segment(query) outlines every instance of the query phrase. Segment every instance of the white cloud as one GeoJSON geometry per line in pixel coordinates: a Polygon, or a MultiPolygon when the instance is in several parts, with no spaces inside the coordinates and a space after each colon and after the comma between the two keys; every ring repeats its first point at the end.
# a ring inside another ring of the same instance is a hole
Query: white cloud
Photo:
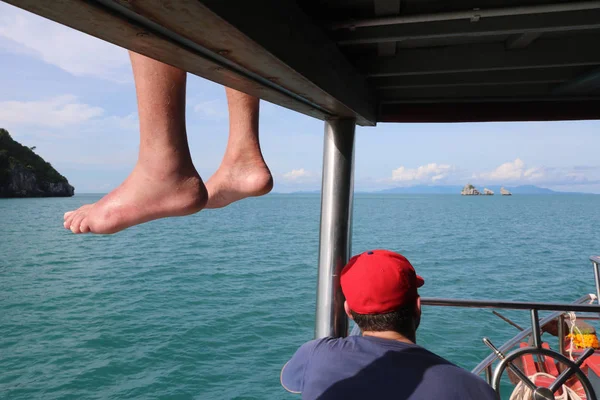
{"type": "Polygon", "coordinates": [[[119,82],[130,82],[132,75],[126,50],[109,43],[22,10],[4,3],[0,1],[0,47],[6,51],[17,53],[31,54],[49,64],[54,65],[76,76],[91,76],[119,82]],[[15,43],[24,48],[19,50],[15,43]]]}
{"type": "Polygon", "coordinates": [[[536,185],[544,187],[555,187],[569,185],[588,185],[600,183],[600,167],[590,166],[580,166],[569,168],[562,168],[539,166],[529,166],[522,160],[518,158],[513,161],[504,163],[489,171],[477,172],[471,172],[452,165],[432,163],[415,168],[407,168],[402,166],[392,171],[392,178],[374,181],[377,186],[383,184],[387,186],[394,185],[463,185],[469,182],[479,185],[536,185]]]}
{"type": "Polygon", "coordinates": [[[129,131],[139,131],[139,121],[137,113],[132,113],[123,117],[119,116],[110,116],[103,119],[103,124],[109,129],[115,129],[129,131]]]}
{"type": "Polygon", "coordinates": [[[210,119],[222,119],[228,116],[228,107],[226,103],[220,100],[212,100],[198,103],[194,107],[194,111],[200,114],[204,117],[210,119]]]}
{"type": "Polygon", "coordinates": [[[79,124],[88,120],[102,116],[105,111],[101,108],[78,102],[76,97],[72,95],[62,95],[47,100],[31,101],[8,101],[0,102],[0,123],[7,126],[22,125],[56,128],[79,124]]]}
{"type": "Polygon", "coordinates": [[[454,167],[450,165],[444,164],[432,163],[413,169],[402,166],[392,171],[392,176],[391,180],[394,182],[431,183],[439,183],[447,178],[454,169],[454,167]]]}
{"type": "Polygon", "coordinates": [[[547,172],[544,168],[538,167],[527,168],[526,164],[520,159],[518,158],[513,161],[504,163],[492,171],[473,175],[473,178],[481,180],[492,181],[504,181],[509,182],[526,181],[539,181],[546,178],[547,172]]]}
{"type": "Polygon", "coordinates": [[[475,181],[486,183],[515,184],[532,184],[546,186],[579,185],[597,184],[600,180],[600,168],[595,166],[580,166],[569,168],[560,168],[540,166],[529,167],[523,160],[518,158],[513,161],[504,163],[491,171],[480,173],[473,173],[471,179],[475,181]]]}
{"type": "Polygon", "coordinates": [[[283,175],[283,179],[287,181],[296,182],[311,180],[315,178],[314,174],[310,172],[305,170],[304,168],[299,168],[301,169],[295,169],[291,171],[284,174],[283,175]]]}

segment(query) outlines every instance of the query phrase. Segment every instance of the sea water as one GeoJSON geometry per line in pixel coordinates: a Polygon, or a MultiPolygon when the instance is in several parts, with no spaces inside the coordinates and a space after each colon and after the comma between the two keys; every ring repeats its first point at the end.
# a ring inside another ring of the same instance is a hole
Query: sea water
{"type": "MultiPolygon", "coordinates": [[[[280,368],[302,343],[312,338],[314,326],[320,196],[272,194],[262,198],[245,200],[223,209],[203,211],[193,216],[156,221],[110,236],[74,235],[62,227],[62,213],[102,197],[98,195],[82,195],[61,199],[0,199],[0,399],[275,399],[298,398],[279,387],[280,368]]],[[[589,255],[600,254],[600,197],[592,195],[533,195],[462,197],[458,195],[390,195],[358,194],[355,198],[352,252],[378,248],[392,249],[406,255],[426,282],[420,294],[427,297],[569,302],[595,290],[589,255]]],[[[469,370],[490,352],[480,340],[487,335],[497,346],[518,332],[486,310],[425,307],[417,342],[469,370]]],[[[504,312],[522,326],[529,326],[528,311],[504,312]]]]}

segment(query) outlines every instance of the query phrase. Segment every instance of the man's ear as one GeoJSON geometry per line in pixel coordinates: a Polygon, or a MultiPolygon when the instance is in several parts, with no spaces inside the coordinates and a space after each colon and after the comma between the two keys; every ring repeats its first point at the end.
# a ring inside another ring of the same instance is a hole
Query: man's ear
{"type": "Polygon", "coordinates": [[[351,313],[351,309],[350,309],[348,304],[346,300],[344,303],[344,309],[349,319],[353,320],[353,317],[351,313]]]}
{"type": "Polygon", "coordinates": [[[421,313],[421,303],[420,296],[418,296],[415,305],[415,315],[419,317],[420,319],[421,313]]]}

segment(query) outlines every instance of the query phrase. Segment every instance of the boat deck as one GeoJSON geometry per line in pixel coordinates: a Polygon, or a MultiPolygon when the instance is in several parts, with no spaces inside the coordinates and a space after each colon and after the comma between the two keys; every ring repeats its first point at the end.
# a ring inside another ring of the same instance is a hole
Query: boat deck
{"type": "Polygon", "coordinates": [[[378,122],[447,122],[600,119],[600,54],[597,50],[600,39],[600,1],[499,0],[454,2],[434,0],[125,0],[3,0],[9,3],[112,43],[182,68],[192,73],[319,119],[353,118],[361,125],[374,125],[378,122]]]}

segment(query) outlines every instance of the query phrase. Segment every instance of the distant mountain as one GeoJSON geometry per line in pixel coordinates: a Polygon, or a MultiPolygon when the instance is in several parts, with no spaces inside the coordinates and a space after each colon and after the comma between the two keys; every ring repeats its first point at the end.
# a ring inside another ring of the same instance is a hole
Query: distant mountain
{"type": "MultiPolygon", "coordinates": [[[[295,191],[289,192],[286,194],[320,194],[321,192],[321,190],[306,190],[304,191],[295,191]]],[[[281,193],[279,192],[273,192],[276,193],[281,193]]]]}
{"type": "MultiPolygon", "coordinates": [[[[416,185],[416,186],[392,188],[374,192],[376,193],[403,194],[460,194],[463,187],[461,186],[438,186],[416,185]]],[[[558,192],[550,189],[538,187],[533,185],[524,185],[513,187],[503,186],[513,194],[537,194],[541,195],[556,194],[566,194],[566,192],[558,192]]],[[[500,195],[500,190],[502,186],[498,186],[492,185],[488,186],[482,185],[476,185],[482,192],[485,187],[495,192],[496,195],[500,195]]]]}
{"type": "MultiPolygon", "coordinates": [[[[375,191],[358,191],[355,193],[399,194],[451,194],[460,195],[463,186],[445,185],[428,186],[426,185],[416,185],[414,186],[393,188],[375,191]]],[[[513,194],[541,195],[560,194],[584,194],[577,192],[561,192],[532,185],[511,186],[481,185],[475,185],[482,193],[485,188],[494,191],[496,196],[500,196],[500,189],[503,187],[513,194]]],[[[301,194],[320,194],[320,190],[305,191],[275,192],[273,193],[301,194]]]]}
{"type": "Polygon", "coordinates": [[[463,186],[436,186],[416,185],[418,186],[400,187],[386,189],[374,192],[374,193],[391,194],[460,194],[463,186]]]}
{"type": "MultiPolygon", "coordinates": [[[[532,185],[521,185],[523,186],[511,187],[504,187],[513,194],[563,194],[566,192],[559,192],[546,188],[539,187],[532,185]]],[[[493,190],[496,194],[500,194],[500,190],[502,186],[486,186],[487,188],[493,190]]]]}

